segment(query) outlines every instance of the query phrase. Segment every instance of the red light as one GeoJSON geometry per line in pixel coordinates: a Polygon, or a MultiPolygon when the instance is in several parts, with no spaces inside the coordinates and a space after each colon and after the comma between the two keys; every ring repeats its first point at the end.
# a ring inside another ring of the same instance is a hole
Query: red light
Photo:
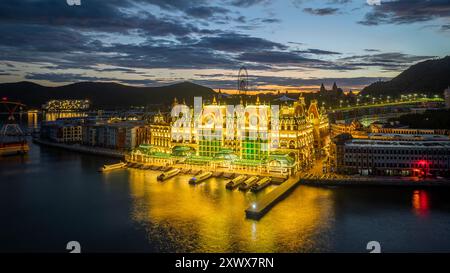
{"type": "Polygon", "coordinates": [[[7,97],[3,97],[2,99],[3,101],[7,101],[9,99],[7,97]]]}
{"type": "Polygon", "coordinates": [[[427,165],[427,161],[425,160],[421,160],[417,163],[420,165],[427,165]]]}
{"type": "Polygon", "coordinates": [[[413,194],[412,201],[412,205],[414,210],[417,215],[421,216],[425,216],[428,214],[430,207],[430,202],[429,197],[427,192],[422,190],[415,190],[413,194]]]}

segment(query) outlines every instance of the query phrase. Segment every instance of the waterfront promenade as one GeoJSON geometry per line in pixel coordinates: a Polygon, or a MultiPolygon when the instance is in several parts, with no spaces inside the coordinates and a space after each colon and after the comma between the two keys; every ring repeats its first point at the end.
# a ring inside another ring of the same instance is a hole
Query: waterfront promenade
{"type": "Polygon", "coordinates": [[[450,187],[450,180],[446,179],[421,179],[414,177],[394,177],[372,176],[374,177],[366,176],[368,177],[360,176],[344,176],[344,177],[329,179],[301,179],[301,184],[307,185],[318,186],[392,186],[403,187],[407,186],[409,187],[413,186],[415,187],[419,186],[428,187],[442,186],[446,187],[450,187]]]}

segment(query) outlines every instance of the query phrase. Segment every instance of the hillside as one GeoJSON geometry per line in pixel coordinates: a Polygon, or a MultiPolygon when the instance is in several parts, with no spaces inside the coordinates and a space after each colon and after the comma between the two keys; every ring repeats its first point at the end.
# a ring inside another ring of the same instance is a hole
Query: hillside
{"type": "Polygon", "coordinates": [[[384,82],[376,82],[366,87],[362,90],[362,94],[379,95],[387,95],[396,96],[401,94],[410,93],[442,94],[443,90],[450,86],[450,55],[441,59],[429,60],[418,63],[412,66],[391,80],[384,82]]]}
{"type": "Polygon", "coordinates": [[[22,102],[31,107],[39,107],[47,101],[53,99],[90,99],[95,107],[113,108],[130,106],[132,105],[139,106],[151,104],[166,103],[172,102],[174,97],[188,101],[193,100],[193,96],[198,96],[209,97],[215,93],[212,89],[199,85],[188,82],[184,82],[166,86],[158,87],[134,87],[115,83],[103,82],[82,82],[56,87],[48,87],[30,82],[17,82],[0,84],[0,97],[7,97],[11,100],[17,100],[22,102]]]}

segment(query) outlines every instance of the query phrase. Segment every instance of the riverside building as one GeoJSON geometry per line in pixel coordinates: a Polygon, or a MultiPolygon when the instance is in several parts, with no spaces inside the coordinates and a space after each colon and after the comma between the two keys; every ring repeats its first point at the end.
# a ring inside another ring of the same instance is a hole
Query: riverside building
{"type": "Polygon", "coordinates": [[[324,109],[319,109],[316,101],[312,101],[307,108],[303,96],[290,104],[272,105],[261,102],[257,96],[255,102],[245,103],[241,100],[239,105],[233,106],[223,104],[214,98],[211,103],[207,104],[200,103],[191,108],[184,103],[174,102],[173,107],[180,110],[170,117],[158,113],[150,126],[150,138],[147,145],[143,145],[132,152],[129,157],[129,161],[152,164],[158,162],[174,163],[174,158],[188,166],[207,166],[214,169],[245,170],[260,173],[269,173],[274,172],[286,174],[292,174],[311,165],[315,157],[321,154],[327,144],[328,128],[328,119],[324,109]]]}
{"type": "Polygon", "coordinates": [[[368,133],[366,137],[362,138],[354,137],[347,133],[339,135],[334,139],[333,149],[334,163],[336,172],[344,174],[377,175],[426,177],[429,176],[448,176],[450,168],[450,140],[448,135],[444,134],[432,134],[433,130],[428,130],[398,129],[380,129],[375,133],[368,133]],[[379,131],[385,131],[389,133],[382,133],[379,131]]]}

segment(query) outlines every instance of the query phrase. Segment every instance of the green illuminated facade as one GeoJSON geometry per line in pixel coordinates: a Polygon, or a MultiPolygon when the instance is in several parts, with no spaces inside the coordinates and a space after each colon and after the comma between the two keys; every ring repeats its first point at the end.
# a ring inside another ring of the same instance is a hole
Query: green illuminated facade
{"type": "Polygon", "coordinates": [[[262,104],[257,100],[256,104],[240,105],[246,111],[242,113],[237,112],[227,115],[228,106],[215,102],[202,106],[201,113],[195,121],[193,110],[187,114],[192,116],[191,128],[185,126],[182,128],[173,126],[177,118],[168,118],[160,113],[155,117],[155,121],[151,126],[151,149],[143,147],[130,154],[130,160],[142,160],[147,163],[168,161],[167,156],[178,159],[169,161],[195,166],[202,165],[211,169],[224,168],[247,171],[264,172],[294,173],[311,164],[315,155],[324,143],[322,139],[328,130],[328,119],[318,107],[314,100],[307,109],[304,100],[301,96],[298,100],[289,105],[285,103],[279,107],[278,121],[274,123],[271,119],[272,109],[270,105],[262,104]],[[183,139],[187,132],[189,136],[183,139]],[[166,156],[161,156],[161,151],[166,156]],[[232,127],[227,128],[231,123],[232,127]]]}

